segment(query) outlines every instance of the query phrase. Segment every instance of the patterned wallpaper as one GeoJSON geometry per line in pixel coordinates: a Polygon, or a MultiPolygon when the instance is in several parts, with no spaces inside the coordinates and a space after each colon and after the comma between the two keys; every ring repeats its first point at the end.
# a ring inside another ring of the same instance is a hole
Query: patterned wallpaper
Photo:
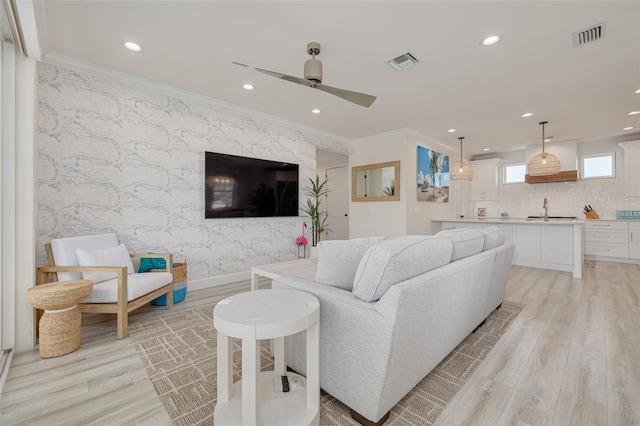
{"type": "Polygon", "coordinates": [[[41,64],[39,74],[39,147],[38,230],[39,264],[47,263],[42,246],[54,238],[109,232],[115,232],[131,252],[172,252],[176,260],[187,260],[190,281],[250,270],[250,266],[293,259],[297,256],[294,240],[300,233],[302,218],[220,219],[204,219],[204,151],[213,151],[258,158],[299,163],[301,182],[315,175],[316,145],[348,153],[350,148],[344,141],[334,140],[266,119],[249,116],[214,105],[205,105],[145,90],[53,65],[41,64]]]}

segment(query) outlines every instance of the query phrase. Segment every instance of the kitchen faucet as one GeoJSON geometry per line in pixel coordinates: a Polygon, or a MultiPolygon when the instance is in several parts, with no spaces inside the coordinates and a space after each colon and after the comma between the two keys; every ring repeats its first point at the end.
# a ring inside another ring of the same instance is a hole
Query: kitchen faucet
{"type": "Polygon", "coordinates": [[[544,198],[543,205],[544,211],[545,209],[544,217],[544,221],[547,222],[548,222],[549,219],[548,214],[548,203],[547,198],[544,198]]]}

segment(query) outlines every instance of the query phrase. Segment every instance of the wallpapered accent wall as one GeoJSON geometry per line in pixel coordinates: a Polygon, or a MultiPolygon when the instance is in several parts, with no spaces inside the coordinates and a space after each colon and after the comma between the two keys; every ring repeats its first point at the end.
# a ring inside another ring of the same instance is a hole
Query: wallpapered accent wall
{"type": "Polygon", "coordinates": [[[39,147],[38,230],[39,264],[47,263],[42,245],[54,238],[112,232],[133,252],[172,252],[176,260],[188,260],[189,281],[249,270],[252,265],[288,260],[296,258],[295,237],[299,235],[303,218],[204,219],[204,150],[300,164],[300,183],[315,175],[316,145],[349,152],[345,142],[326,138],[265,119],[243,115],[220,106],[199,104],[52,65],[41,64],[39,74],[39,147]]]}

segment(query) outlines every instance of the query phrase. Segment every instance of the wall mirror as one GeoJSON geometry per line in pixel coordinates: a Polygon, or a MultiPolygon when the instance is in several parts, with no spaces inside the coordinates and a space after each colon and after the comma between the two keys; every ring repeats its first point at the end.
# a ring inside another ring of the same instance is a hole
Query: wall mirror
{"type": "Polygon", "coordinates": [[[395,201],[400,199],[400,161],[394,161],[390,162],[380,163],[352,167],[352,201],[395,201]]]}

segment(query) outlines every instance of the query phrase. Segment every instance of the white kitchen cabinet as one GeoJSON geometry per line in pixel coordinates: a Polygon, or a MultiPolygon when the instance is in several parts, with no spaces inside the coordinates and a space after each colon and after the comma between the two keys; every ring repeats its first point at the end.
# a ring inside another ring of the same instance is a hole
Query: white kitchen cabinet
{"type": "Polygon", "coordinates": [[[629,258],[636,259],[640,259],[640,222],[629,222],[629,258]]]}
{"type": "Polygon", "coordinates": [[[473,179],[471,183],[471,197],[473,201],[493,200],[497,200],[499,193],[499,177],[500,159],[497,158],[472,161],[470,163],[473,169],[473,179]]]}
{"type": "Polygon", "coordinates": [[[628,197],[640,197],[640,170],[637,165],[640,164],[640,141],[619,142],[619,145],[624,149],[624,162],[623,160],[624,170],[625,194],[628,197]]]}
{"type": "Polygon", "coordinates": [[[585,255],[594,259],[598,259],[598,257],[629,258],[629,223],[618,221],[596,220],[588,220],[585,224],[584,234],[585,248],[585,255]]]}

